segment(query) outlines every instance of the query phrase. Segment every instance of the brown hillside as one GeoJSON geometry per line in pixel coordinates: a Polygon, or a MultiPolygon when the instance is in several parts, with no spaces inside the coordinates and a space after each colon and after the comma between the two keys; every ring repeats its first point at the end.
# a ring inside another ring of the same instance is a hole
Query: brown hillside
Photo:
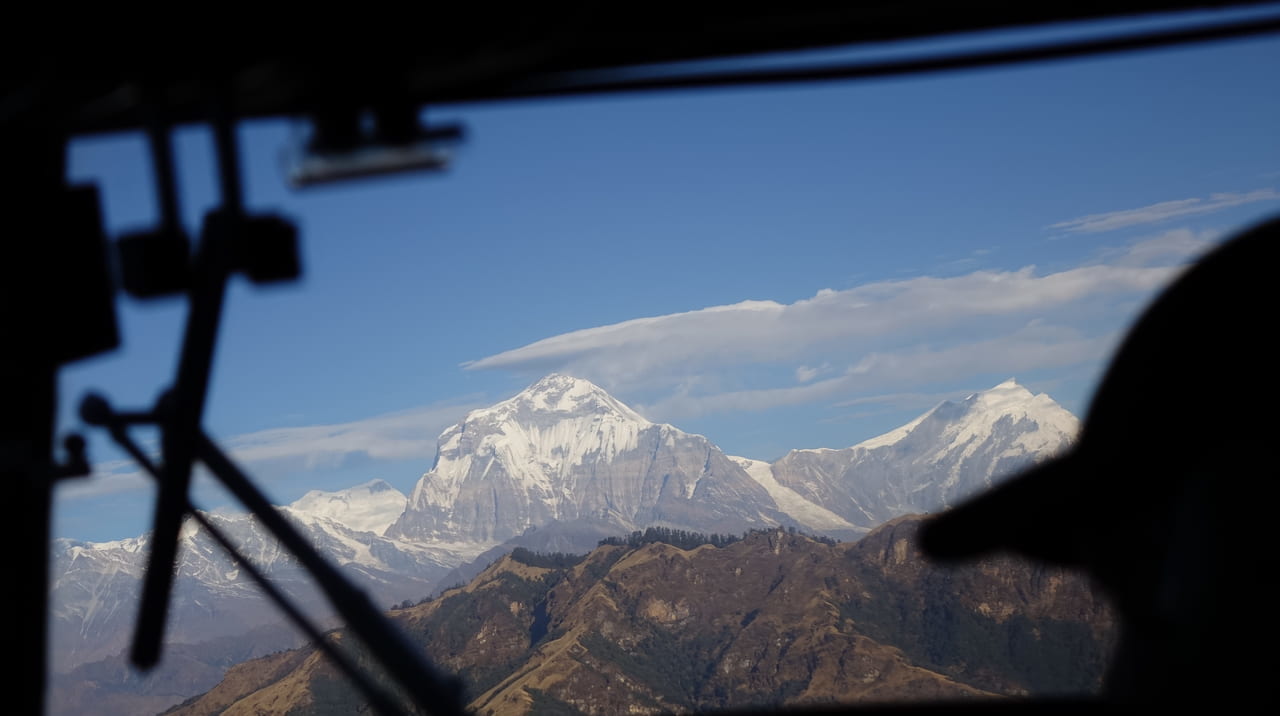
{"type": "MultiPolygon", "coordinates": [[[[1108,610],[1080,577],[1008,559],[995,559],[962,569],[942,569],[926,563],[913,545],[919,518],[904,518],[887,524],[856,543],[830,544],[782,531],[758,532],[720,549],[709,545],[686,550],[662,543],[600,547],[573,566],[535,566],[504,556],[469,584],[416,607],[392,613],[433,662],[460,675],[468,685],[472,708],[479,714],[675,712],[751,706],[948,699],[1090,692],[1099,686],[1114,627],[1108,610]]],[[[178,713],[345,713],[360,707],[359,698],[307,649],[269,679],[225,682],[178,713]]],[[[267,664],[249,670],[265,675],[267,664]]]]}

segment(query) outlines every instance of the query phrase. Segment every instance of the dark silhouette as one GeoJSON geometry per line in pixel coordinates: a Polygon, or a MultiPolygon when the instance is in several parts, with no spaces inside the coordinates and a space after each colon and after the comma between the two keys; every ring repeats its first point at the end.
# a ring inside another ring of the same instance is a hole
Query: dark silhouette
{"type": "MultiPolygon", "coordinates": [[[[359,18],[347,17],[320,29],[296,18],[277,25],[240,19],[218,28],[94,27],[86,37],[34,38],[38,51],[13,49],[0,80],[0,190],[6,230],[0,379],[6,392],[0,419],[0,468],[16,519],[4,524],[3,542],[16,553],[10,604],[17,617],[9,708],[23,714],[43,711],[48,571],[50,491],[55,480],[89,473],[83,439],[70,437],[63,458],[54,454],[57,371],[63,364],[111,350],[118,345],[111,266],[119,264],[121,288],[137,297],[184,294],[190,310],[178,373],[158,405],[138,413],[115,412],[103,399],[86,399],[84,413],[132,452],[127,426],[150,422],[162,428],[162,464],[139,460],[159,481],[154,544],[133,655],[142,669],[159,659],[178,525],[191,508],[186,489],[193,462],[203,460],[262,516],[275,513],[203,433],[201,422],[226,281],[235,272],[261,283],[298,276],[294,230],[284,219],[245,212],[235,136],[236,121],[256,117],[307,116],[318,131],[308,151],[331,163],[300,177],[301,184],[439,165],[431,152],[409,155],[414,144],[459,136],[457,129],[417,126],[418,109],[427,104],[627,91],[846,79],[954,69],[1236,37],[1280,30],[1277,17],[1088,41],[1062,41],[1006,50],[771,71],[636,74],[632,68],[647,64],[932,36],[937,34],[1201,7],[1193,0],[1135,0],[1113,3],[816,2],[802,0],[773,8],[724,10],[719,4],[651,8],[614,16],[582,3],[566,9],[433,7],[430,28],[410,22],[397,37],[395,23],[380,15],[364,22],[377,52],[333,43],[362,35],[359,18]],[[73,135],[143,129],[151,138],[160,226],[108,245],[101,225],[96,188],[66,186],[65,149],[73,135]],[[193,247],[180,227],[168,133],[172,125],[208,121],[215,133],[222,201],[193,247]],[[381,164],[350,163],[357,149],[385,150],[381,164]],[[373,131],[362,134],[361,116],[372,118],[373,131]]],[[[1210,410],[1241,406],[1208,400],[1212,394],[1252,392],[1269,409],[1268,352],[1236,340],[1266,330],[1273,305],[1262,283],[1275,255],[1255,248],[1266,241],[1240,240],[1205,264],[1219,267],[1208,296],[1180,300],[1138,329],[1125,351],[1149,333],[1176,335],[1177,370],[1153,354],[1118,363],[1096,400],[1083,447],[1073,456],[939,522],[930,546],[953,557],[999,546],[1089,568],[1113,591],[1132,624],[1111,694],[1144,698],[1202,666],[1202,696],[1229,682],[1231,657],[1210,665],[1197,649],[1234,648],[1275,631],[1249,618],[1262,614],[1262,592],[1249,590],[1264,571],[1264,516],[1239,516],[1241,504],[1270,508],[1273,485],[1248,478],[1275,468],[1257,452],[1269,437],[1260,421],[1232,431],[1240,413],[1215,416],[1210,410]],[[1148,430],[1139,422],[1190,414],[1208,430],[1148,430]],[[1235,296],[1225,314],[1200,303],[1219,290],[1235,296]],[[1155,387],[1186,386],[1187,401],[1160,402],[1155,387]],[[1124,450],[1115,440],[1126,431],[1148,450],[1124,450]],[[1094,471],[1086,481],[1063,478],[1076,463],[1094,471]],[[1070,518],[1076,513],[1103,532],[1087,535],[1070,518]],[[1037,510],[1042,519],[1027,525],[1018,510],[1037,510]]],[[[455,694],[395,638],[377,610],[327,569],[284,526],[276,532],[312,570],[371,651],[423,711],[457,711],[455,694]]],[[[395,710],[352,671],[371,703],[395,710]]]]}
{"type": "Polygon", "coordinates": [[[1124,630],[1104,696],[1113,701],[1223,702],[1250,699],[1266,688],[1272,667],[1266,655],[1278,638],[1271,585],[1277,568],[1273,519],[1280,482],[1280,460],[1275,453],[1280,404],[1274,336],[1279,305],[1274,273],[1280,259],[1279,218],[1253,228],[1210,253],[1169,287],[1132,328],[1095,394],[1077,445],[1070,451],[932,520],[922,533],[922,547],[936,558],[953,560],[1008,549],[1034,559],[1083,568],[1110,594],[1121,615],[1124,630]]]}

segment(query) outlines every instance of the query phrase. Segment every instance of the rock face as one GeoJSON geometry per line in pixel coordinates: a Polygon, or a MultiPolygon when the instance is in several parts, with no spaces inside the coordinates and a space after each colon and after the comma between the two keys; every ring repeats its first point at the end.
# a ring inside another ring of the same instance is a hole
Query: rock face
{"type": "Polygon", "coordinates": [[[959,402],[945,402],[898,430],[845,449],[795,450],[773,464],[724,454],[706,438],[650,422],[588,381],[552,374],[505,402],[474,412],[439,436],[436,464],[418,482],[404,514],[386,533],[391,537],[426,541],[498,544],[548,525],[612,525],[619,533],[656,525],[708,532],[735,532],[767,526],[795,525],[811,531],[849,538],[899,515],[941,509],[1061,449],[1075,438],[1079,421],[1045,394],[1035,395],[1011,380],[959,402]]]}
{"type": "MultiPolygon", "coordinates": [[[[682,712],[727,708],[878,701],[995,698],[1003,695],[1088,693],[1098,689],[1112,640],[1112,615],[1082,577],[1003,558],[945,571],[925,562],[913,544],[919,518],[906,516],[853,543],[827,543],[777,529],[759,531],[727,546],[691,545],[688,534],[678,536],[685,549],[666,543],[604,545],[580,559],[520,552],[501,558],[466,586],[419,605],[390,613],[437,664],[467,681],[471,710],[478,714],[581,713],[594,714],[682,712]]],[[[176,713],[353,713],[361,704],[311,646],[286,658],[293,668],[270,680],[230,680],[176,713]]],[[[264,672],[283,658],[267,664],[236,667],[246,674],[264,672]]]]}
{"type": "Polygon", "coordinates": [[[845,449],[794,450],[771,465],[771,473],[776,482],[857,526],[868,529],[900,515],[942,510],[1065,448],[1078,436],[1079,420],[1044,394],[1035,395],[1011,379],[989,390],[972,395],[960,402],[945,401],[915,420],[891,432],[845,449]]]}
{"type": "Polygon", "coordinates": [[[651,423],[596,386],[584,380],[552,374],[511,399],[474,412],[439,436],[437,463],[417,484],[404,515],[387,531],[389,536],[426,541],[499,543],[518,536],[530,528],[579,520],[614,525],[619,533],[655,524],[707,531],[732,531],[794,523],[755,480],[703,436],[685,433],[669,425],[651,423]]]}

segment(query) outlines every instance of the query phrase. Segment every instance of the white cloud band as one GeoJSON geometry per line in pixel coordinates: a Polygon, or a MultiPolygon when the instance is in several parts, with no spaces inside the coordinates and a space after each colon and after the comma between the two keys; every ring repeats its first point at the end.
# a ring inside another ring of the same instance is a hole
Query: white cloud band
{"type": "Polygon", "coordinates": [[[824,289],[812,297],[788,304],[771,301],[750,301],[572,331],[464,364],[468,370],[501,369],[536,375],[554,370],[589,378],[627,397],[649,398],[640,408],[651,419],[666,420],[698,414],[770,408],[898,387],[911,388],[940,378],[996,372],[1009,375],[1103,359],[1118,338],[1113,317],[1172,281],[1187,261],[1213,244],[1211,235],[1177,230],[1141,241],[1091,264],[1045,274],[1030,266],[1014,271],[981,270],[954,277],[922,277],[872,283],[840,291],[824,289]],[[761,386],[758,371],[766,366],[781,367],[794,382],[761,386]],[[734,371],[757,371],[756,380],[735,379],[734,371]],[[644,396],[660,387],[663,394],[644,396]]]}
{"type": "MultiPolygon", "coordinates": [[[[374,460],[398,460],[421,459],[424,472],[435,455],[435,438],[449,425],[458,421],[470,410],[481,406],[473,402],[446,402],[345,423],[322,425],[273,428],[231,437],[223,442],[225,449],[237,461],[259,477],[291,471],[335,467],[352,457],[359,456],[374,460]]],[[[114,460],[96,464],[91,479],[65,483],[59,490],[59,499],[75,499],[147,488],[151,485],[150,477],[141,472],[131,460],[114,460]]]]}
{"type": "Polygon", "coordinates": [[[1280,193],[1272,188],[1266,188],[1244,193],[1215,193],[1206,198],[1192,198],[1162,202],[1138,208],[1086,215],[1051,225],[1047,228],[1074,233],[1097,233],[1195,215],[1203,215],[1254,202],[1280,200],[1280,193]]]}

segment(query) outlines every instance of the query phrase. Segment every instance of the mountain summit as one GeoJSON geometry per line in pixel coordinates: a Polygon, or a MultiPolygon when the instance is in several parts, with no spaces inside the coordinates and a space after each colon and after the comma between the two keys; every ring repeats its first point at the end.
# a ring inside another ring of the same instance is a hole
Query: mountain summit
{"type": "Polygon", "coordinates": [[[859,526],[869,528],[900,515],[942,510],[1064,449],[1078,436],[1079,420],[1045,394],[1034,394],[1011,378],[990,389],[972,394],[960,401],[944,401],[916,419],[892,431],[842,450],[820,449],[792,451],[772,465],[772,476],[777,482],[859,526]]]}
{"type": "Polygon", "coordinates": [[[433,471],[438,477],[430,483],[420,482],[410,502],[418,504],[426,487],[454,490],[477,456],[485,456],[500,463],[512,479],[531,486],[547,487],[549,479],[564,476],[587,461],[611,461],[620,454],[636,449],[641,433],[656,426],[589,381],[552,373],[512,398],[487,408],[472,411],[458,424],[446,430],[439,438],[437,459],[433,471]]]}
{"type": "Polygon", "coordinates": [[[603,417],[646,425],[651,424],[633,410],[590,381],[552,372],[512,398],[485,409],[473,411],[471,415],[494,413],[510,416],[518,414],[526,416],[540,415],[587,416],[603,417]]]}
{"type": "Polygon", "coordinates": [[[774,464],[728,456],[704,437],[647,420],[590,381],[553,373],[506,401],[473,412],[440,435],[435,465],[417,483],[404,514],[386,531],[389,537],[452,543],[501,543],[533,529],[582,523],[617,532],[658,525],[704,532],[737,532],[755,527],[789,525],[848,538],[902,514],[941,509],[1061,449],[1075,437],[1079,421],[1046,395],[1032,393],[1012,379],[956,402],[946,401],[901,428],[845,449],[795,450],[774,464]]]}
{"type": "Polygon", "coordinates": [[[485,542],[496,544],[535,528],[555,523],[584,522],[622,532],[657,524],[686,529],[733,532],[791,522],[763,489],[703,436],[688,434],[669,425],[652,423],[589,381],[553,373],[510,399],[472,413],[440,435],[435,465],[416,485],[405,513],[388,531],[389,536],[449,542],[485,542]]]}

